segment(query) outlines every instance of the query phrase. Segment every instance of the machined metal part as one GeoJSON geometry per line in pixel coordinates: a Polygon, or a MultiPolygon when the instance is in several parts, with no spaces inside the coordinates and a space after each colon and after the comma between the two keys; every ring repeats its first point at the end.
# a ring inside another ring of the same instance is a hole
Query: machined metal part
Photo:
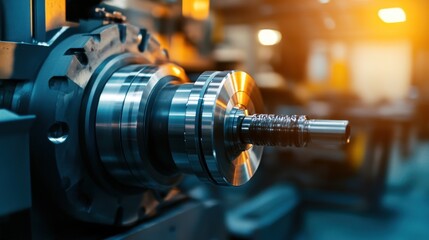
{"type": "Polygon", "coordinates": [[[202,180],[221,185],[240,185],[246,182],[252,177],[258,166],[262,153],[262,147],[254,146],[236,151],[238,142],[233,133],[234,129],[234,119],[237,109],[250,114],[263,111],[262,99],[253,79],[247,73],[236,71],[225,71],[223,72],[207,72],[202,74],[189,92],[186,110],[173,124],[181,130],[172,133],[173,136],[178,132],[183,135],[183,139],[176,149],[172,149],[175,155],[174,160],[178,167],[185,172],[191,172],[195,174],[202,180]]]}
{"type": "Polygon", "coordinates": [[[223,185],[242,185],[251,178],[258,167],[262,153],[262,147],[249,145],[246,149],[235,145],[241,145],[238,138],[232,131],[236,130],[238,111],[244,115],[263,111],[262,99],[252,78],[244,72],[227,71],[221,72],[207,72],[202,74],[195,83],[184,83],[186,78],[181,69],[171,64],[158,66],[128,66],[114,73],[104,87],[98,103],[96,125],[98,150],[104,166],[114,177],[123,183],[136,186],[169,186],[176,181],[163,182],[161,178],[148,178],[147,174],[153,168],[165,176],[175,176],[179,172],[194,174],[203,181],[223,185]],[[158,141],[158,145],[148,148],[147,141],[158,141]],[[161,152],[168,152],[163,156],[161,152]]]}
{"type": "Polygon", "coordinates": [[[311,143],[327,145],[339,145],[347,143],[350,141],[350,129],[349,122],[344,120],[329,120],[309,119],[305,116],[291,115],[256,114],[242,118],[239,130],[240,139],[243,143],[250,144],[268,146],[288,146],[303,147],[311,143]]]}
{"type": "Polygon", "coordinates": [[[149,155],[154,151],[149,148],[150,142],[155,140],[149,137],[152,111],[154,108],[155,98],[166,84],[184,83],[187,78],[182,69],[175,65],[166,64],[161,66],[141,65],[131,65],[123,67],[114,73],[107,82],[100,96],[97,109],[96,124],[96,138],[100,158],[108,172],[121,182],[125,184],[143,187],[159,188],[176,184],[178,179],[178,171],[169,171],[168,167],[164,169],[158,167],[164,159],[154,159],[149,155]]]}
{"type": "Polygon", "coordinates": [[[58,207],[78,219],[89,222],[113,225],[129,225],[144,217],[164,201],[164,197],[171,189],[160,189],[136,188],[113,179],[101,163],[95,141],[95,129],[96,101],[106,81],[113,72],[128,65],[137,64],[158,64],[168,61],[159,46],[154,46],[152,41],[148,41],[145,48],[138,50],[144,38],[137,27],[125,24],[112,24],[97,28],[91,32],[76,33],[64,39],[53,47],[39,72],[28,100],[28,112],[37,116],[31,135],[32,175],[36,183],[32,189],[40,196],[44,196],[48,190],[50,198],[44,198],[42,203],[36,201],[36,205],[44,204],[58,207]]]}
{"type": "Polygon", "coordinates": [[[255,115],[264,111],[259,91],[253,79],[246,72],[234,71],[224,71],[222,72],[207,72],[202,74],[192,86],[179,87],[173,99],[171,110],[172,117],[169,122],[169,138],[174,162],[181,171],[194,174],[202,180],[221,185],[236,186],[244,184],[253,176],[259,165],[264,146],[305,146],[311,142],[321,144],[343,144],[349,141],[350,133],[350,128],[347,121],[315,120],[309,120],[304,116],[255,115]]]}
{"type": "MultiPolygon", "coordinates": [[[[23,84],[12,81],[0,85],[0,104],[17,112],[33,114],[37,116],[31,136],[32,176],[35,180],[34,192],[42,196],[47,188],[53,197],[44,199],[49,206],[50,201],[80,220],[105,224],[128,225],[148,216],[163,202],[172,200],[177,192],[172,190],[180,181],[183,173],[196,175],[202,181],[224,186],[239,186],[250,180],[255,173],[260,163],[264,145],[303,146],[310,142],[329,143],[347,141],[349,129],[347,121],[308,120],[304,117],[288,116],[256,115],[264,112],[262,99],[254,80],[243,71],[226,71],[204,72],[193,84],[189,81],[183,69],[176,65],[168,62],[168,57],[157,41],[144,30],[128,24],[108,24],[90,31],[94,25],[82,23],[79,29],[62,32],[55,43],[40,49],[47,56],[33,82],[29,80],[36,70],[22,78],[28,82],[23,84]]],[[[11,72],[9,64],[8,71],[0,72],[6,78],[18,76],[15,68],[11,72]]]]}
{"type": "Polygon", "coordinates": [[[177,182],[176,174],[183,173],[196,175],[200,180],[220,185],[233,186],[242,185],[251,179],[258,167],[262,156],[263,146],[291,146],[302,147],[311,142],[330,144],[341,144],[347,142],[350,134],[348,121],[309,120],[304,116],[281,116],[258,114],[263,111],[263,103],[258,89],[254,81],[248,74],[238,71],[228,71],[206,72],[200,75],[195,83],[187,83],[183,70],[172,64],[158,66],[134,65],[125,67],[112,74],[101,93],[97,110],[96,128],[98,149],[104,166],[112,176],[124,184],[142,187],[168,187],[177,182]],[[148,141],[157,143],[151,145],[148,141]]]}

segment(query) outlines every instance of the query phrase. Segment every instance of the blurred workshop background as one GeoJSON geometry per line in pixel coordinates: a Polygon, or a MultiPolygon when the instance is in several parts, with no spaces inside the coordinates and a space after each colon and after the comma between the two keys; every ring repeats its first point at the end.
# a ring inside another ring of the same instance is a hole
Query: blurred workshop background
{"type": "Polygon", "coordinates": [[[429,239],[429,113],[429,13],[429,1],[423,0],[206,0],[159,1],[118,0],[105,3],[126,9],[130,21],[147,27],[155,33],[162,44],[168,47],[171,58],[185,68],[188,73],[199,73],[208,69],[242,69],[254,76],[262,92],[267,111],[281,114],[300,113],[319,118],[350,120],[352,127],[351,143],[343,148],[267,149],[261,169],[251,183],[239,189],[214,190],[222,198],[228,198],[231,210],[227,214],[228,229],[239,239],[274,239],[278,236],[289,236],[294,239],[429,239]],[[245,196],[254,198],[243,203],[245,196]]]}
{"type": "MultiPolygon", "coordinates": [[[[211,224],[218,223],[215,218],[224,215],[228,239],[296,239],[300,240],[365,239],[429,239],[429,0],[104,0],[81,0],[75,1],[67,0],[72,7],[93,3],[106,4],[108,10],[120,10],[121,14],[112,15],[110,21],[122,23],[125,15],[127,21],[150,32],[168,52],[170,59],[184,68],[192,81],[206,70],[242,70],[254,77],[261,91],[267,113],[286,114],[304,114],[316,119],[348,119],[352,127],[350,144],[342,146],[319,146],[315,144],[305,148],[266,148],[258,171],[248,183],[236,188],[217,187],[201,183],[194,177],[186,177],[179,187],[194,199],[217,199],[225,211],[209,212],[213,219],[203,219],[201,232],[218,231],[211,224]]],[[[57,16],[47,15],[46,31],[62,25],[54,21],[57,16]]],[[[65,10],[81,14],[75,19],[84,19],[85,12],[70,8],[65,10]]],[[[48,85],[54,89],[62,89],[63,85],[48,85]]],[[[70,48],[77,57],[83,52],[70,48]]],[[[90,204],[86,197],[77,200],[90,204]]],[[[175,233],[176,227],[170,227],[170,232],[175,233]]],[[[63,183],[69,189],[70,181],[63,183]]],[[[169,234],[161,231],[155,234],[169,234]]]]}

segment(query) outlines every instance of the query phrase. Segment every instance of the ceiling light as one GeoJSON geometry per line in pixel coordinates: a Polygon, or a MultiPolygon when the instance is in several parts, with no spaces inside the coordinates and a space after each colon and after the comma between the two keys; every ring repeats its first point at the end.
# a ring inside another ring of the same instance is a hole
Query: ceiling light
{"type": "Polygon", "coordinates": [[[322,4],[326,4],[330,2],[330,0],[320,0],[318,1],[322,4]]]}
{"type": "Polygon", "coordinates": [[[261,44],[265,46],[271,46],[276,44],[280,42],[282,37],[281,33],[279,31],[272,29],[260,29],[258,33],[258,39],[260,43],[261,44]]]}
{"type": "Polygon", "coordinates": [[[392,23],[405,22],[406,20],[406,14],[404,10],[401,8],[397,7],[395,8],[387,8],[381,9],[378,11],[378,15],[381,20],[386,23],[392,23]]]}

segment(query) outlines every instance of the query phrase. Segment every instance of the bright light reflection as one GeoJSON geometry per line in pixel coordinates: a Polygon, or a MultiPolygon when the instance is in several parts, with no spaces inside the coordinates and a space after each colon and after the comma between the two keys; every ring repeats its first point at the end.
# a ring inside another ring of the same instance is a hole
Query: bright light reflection
{"type": "Polygon", "coordinates": [[[261,44],[265,46],[271,46],[276,44],[280,42],[282,38],[282,36],[280,32],[276,30],[272,29],[260,29],[258,33],[258,39],[260,43],[261,44]]]}
{"type": "Polygon", "coordinates": [[[381,9],[378,11],[378,15],[381,20],[386,23],[392,23],[405,22],[406,20],[406,14],[404,10],[401,8],[397,7],[395,8],[387,8],[381,9]]]}

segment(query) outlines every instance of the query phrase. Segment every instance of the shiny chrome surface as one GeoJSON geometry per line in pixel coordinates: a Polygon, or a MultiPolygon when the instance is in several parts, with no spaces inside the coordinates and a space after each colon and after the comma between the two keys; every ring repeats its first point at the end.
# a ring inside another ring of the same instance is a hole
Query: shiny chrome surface
{"type": "MultiPolygon", "coordinates": [[[[195,149],[194,155],[189,154],[188,151],[184,150],[188,148],[187,143],[190,141],[185,141],[184,137],[184,133],[187,131],[185,122],[187,117],[187,109],[191,105],[188,103],[191,92],[193,88],[193,84],[184,84],[179,87],[175,94],[171,103],[168,122],[169,140],[172,152],[172,156],[177,167],[185,173],[194,174],[198,175],[203,173],[202,167],[198,164],[192,165],[190,160],[187,159],[193,158],[194,162],[198,163],[198,156],[195,149]]],[[[185,135],[189,138],[190,139],[189,135],[185,135]]],[[[193,144],[188,147],[194,146],[193,144]]]]}
{"type": "Polygon", "coordinates": [[[97,109],[96,124],[96,133],[97,143],[101,161],[109,173],[122,183],[137,186],[159,187],[158,184],[167,185],[171,184],[171,179],[162,175],[147,158],[147,144],[149,131],[147,118],[150,114],[151,109],[150,96],[155,94],[159,89],[158,85],[162,85],[177,79],[185,82],[186,76],[181,68],[171,64],[158,66],[132,65],[121,68],[112,75],[105,85],[100,97],[97,109]]]}
{"type": "Polygon", "coordinates": [[[201,106],[203,99],[205,91],[212,78],[209,74],[203,73],[199,78],[194,84],[190,93],[186,108],[186,116],[184,124],[185,128],[184,135],[184,140],[186,144],[186,149],[189,163],[193,171],[197,177],[203,181],[212,182],[212,178],[209,174],[206,164],[204,162],[204,157],[201,151],[200,121],[201,113],[201,106]],[[204,77],[204,81],[199,79],[204,77]]]}
{"type": "Polygon", "coordinates": [[[348,121],[309,120],[304,116],[282,116],[259,114],[264,110],[260,93],[254,81],[248,74],[238,71],[224,71],[206,72],[200,75],[195,83],[188,83],[183,70],[172,64],[157,66],[131,65],[118,70],[110,77],[101,94],[97,110],[96,133],[98,148],[103,165],[111,175],[123,184],[141,187],[155,187],[170,186],[177,183],[177,176],[181,173],[193,174],[203,181],[219,185],[234,186],[242,185],[252,178],[260,163],[264,145],[275,146],[306,146],[309,142],[322,143],[341,143],[348,139],[349,130],[348,121]]]}
{"type": "Polygon", "coordinates": [[[227,71],[223,72],[204,72],[193,85],[187,84],[180,86],[173,97],[169,117],[169,139],[172,151],[173,160],[178,168],[185,173],[191,173],[197,176],[200,180],[221,185],[242,185],[252,177],[258,166],[262,153],[262,147],[258,146],[243,147],[236,136],[237,116],[243,116],[247,113],[253,113],[262,111],[262,101],[258,90],[253,80],[246,73],[240,72],[227,71]]]}
{"type": "Polygon", "coordinates": [[[127,66],[112,75],[104,88],[100,98],[97,110],[96,125],[96,136],[100,157],[109,173],[126,183],[133,183],[138,180],[135,176],[129,174],[130,170],[122,150],[121,141],[121,126],[123,105],[129,89],[136,75],[140,72],[138,66],[127,66]]]}
{"type": "Polygon", "coordinates": [[[349,122],[344,120],[326,120],[312,119],[308,120],[306,116],[290,115],[256,114],[255,115],[243,117],[239,129],[240,138],[243,143],[250,144],[268,146],[288,146],[303,147],[311,143],[327,145],[339,145],[348,143],[350,140],[350,129],[349,122]]]}
{"type": "Polygon", "coordinates": [[[348,121],[342,120],[322,120],[316,119],[318,120],[308,120],[307,125],[307,129],[309,136],[311,142],[316,144],[331,145],[335,145],[349,143],[350,141],[351,128],[348,121]]]}
{"type": "MultiPolygon", "coordinates": [[[[228,133],[233,130],[233,123],[227,119],[236,115],[235,109],[240,109],[243,114],[251,114],[263,111],[262,99],[253,79],[247,74],[243,72],[233,71],[211,73],[212,78],[204,95],[202,104],[201,121],[201,143],[205,161],[208,169],[214,181],[219,184],[226,185],[241,185],[247,182],[251,178],[258,168],[262,154],[263,147],[259,146],[250,146],[247,148],[243,148],[241,152],[235,151],[237,142],[232,138],[233,136],[228,133]]],[[[204,76],[197,81],[206,81],[204,76]]]]}

